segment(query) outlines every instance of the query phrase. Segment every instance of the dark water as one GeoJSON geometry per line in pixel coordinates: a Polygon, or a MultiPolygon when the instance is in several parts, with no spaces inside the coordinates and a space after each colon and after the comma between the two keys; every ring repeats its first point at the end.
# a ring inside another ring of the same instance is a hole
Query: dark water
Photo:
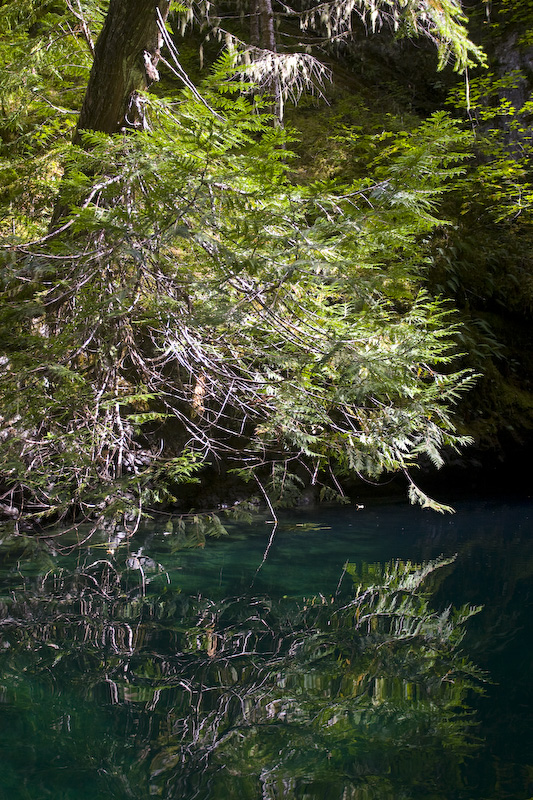
{"type": "Polygon", "coordinates": [[[529,800],[533,795],[533,506],[532,500],[457,502],[455,516],[443,516],[402,504],[365,508],[304,509],[283,517],[259,572],[273,524],[266,518],[228,525],[229,536],[190,548],[162,523],[140,533],[134,542],[108,541],[102,536],[72,555],[54,554],[29,542],[6,540],[0,555],[0,798],[164,798],[356,800],[419,798],[425,800],[529,800]],[[400,560],[424,563],[442,556],[456,560],[429,575],[431,616],[422,599],[394,586],[355,607],[355,585],[383,584],[384,564],[400,560]],[[466,605],[484,607],[461,626],[467,632],[460,643],[444,609],[466,605]]]}

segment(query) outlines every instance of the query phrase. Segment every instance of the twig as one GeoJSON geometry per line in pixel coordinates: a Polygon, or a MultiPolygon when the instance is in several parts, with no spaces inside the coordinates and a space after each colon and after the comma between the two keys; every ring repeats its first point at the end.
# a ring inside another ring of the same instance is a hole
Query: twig
{"type": "Polygon", "coordinates": [[[253,587],[256,578],[259,572],[265,563],[274,540],[279,521],[266,491],[256,474],[254,476],[256,481],[263,495],[274,520],[274,524],[271,533],[267,546],[264,552],[262,560],[255,573],[251,582],[250,587],[253,587]]]}
{"type": "Polygon", "coordinates": [[[175,74],[192,93],[195,98],[199,101],[219,120],[225,119],[215,111],[207,102],[198,91],[179,62],[178,52],[166,28],[163,18],[159,9],[157,9],[158,25],[161,35],[170,52],[175,65],[176,69],[160,55],[161,61],[175,74]]]}
{"type": "Polygon", "coordinates": [[[71,12],[81,24],[81,29],[92,56],[94,57],[95,49],[90,29],[84,16],[80,1],[81,0],[77,0],[78,12],[75,11],[70,1],[71,0],[66,0],[67,6],[71,12]]]}

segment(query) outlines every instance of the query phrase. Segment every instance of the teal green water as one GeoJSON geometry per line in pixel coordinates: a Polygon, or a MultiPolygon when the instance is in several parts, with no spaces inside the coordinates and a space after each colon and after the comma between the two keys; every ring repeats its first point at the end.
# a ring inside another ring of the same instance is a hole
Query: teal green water
{"type": "Polygon", "coordinates": [[[454,516],[442,516],[400,504],[356,510],[352,508],[302,509],[282,517],[264,564],[259,568],[273,527],[267,517],[228,526],[230,536],[185,549],[163,521],[139,533],[133,542],[96,540],[73,555],[54,554],[21,540],[5,542],[0,552],[0,798],[56,798],[67,800],[159,797],[163,798],[353,800],[420,798],[426,800],[529,800],[533,795],[533,503],[513,500],[457,503],[454,516]],[[388,578],[383,564],[400,560],[424,563],[442,556],[456,560],[432,572],[426,582],[430,597],[401,577],[388,578]],[[466,605],[484,609],[463,623],[445,609],[466,605]]]}

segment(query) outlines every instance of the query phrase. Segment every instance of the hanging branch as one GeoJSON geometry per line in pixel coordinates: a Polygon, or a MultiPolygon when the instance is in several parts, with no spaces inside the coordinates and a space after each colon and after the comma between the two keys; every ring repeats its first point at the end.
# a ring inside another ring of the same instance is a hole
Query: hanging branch
{"type": "Polygon", "coordinates": [[[67,6],[71,12],[81,24],[81,30],[91,54],[94,58],[95,52],[95,48],[94,43],[90,29],[83,13],[80,0],[76,0],[77,6],[77,11],[75,10],[71,1],[70,0],[66,0],[67,6]]]}
{"type": "Polygon", "coordinates": [[[254,476],[271,514],[272,514],[274,522],[266,549],[263,554],[262,560],[257,568],[249,587],[253,587],[256,578],[266,561],[275,538],[278,525],[278,518],[275,512],[270,499],[263,485],[256,474],[254,476]]]}

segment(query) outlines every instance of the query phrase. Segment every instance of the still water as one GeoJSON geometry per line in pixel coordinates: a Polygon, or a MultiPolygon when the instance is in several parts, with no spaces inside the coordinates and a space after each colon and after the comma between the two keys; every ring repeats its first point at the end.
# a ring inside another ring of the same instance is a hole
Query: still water
{"type": "Polygon", "coordinates": [[[60,538],[43,548],[22,539],[6,539],[0,554],[0,798],[65,800],[147,798],[270,800],[405,800],[529,800],[533,793],[533,500],[456,502],[456,514],[443,516],[399,503],[359,509],[344,507],[299,510],[283,515],[262,565],[273,524],[267,517],[228,523],[228,535],[191,548],[165,519],[138,533],[134,542],[97,536],[70,556],[59,551],[60,538]],[[404,562],[425,564],[439,558],[449,562],[430,571],[423,585],[404,562]],[[455,617],[448,607],[464,610],[455,617]]]}

